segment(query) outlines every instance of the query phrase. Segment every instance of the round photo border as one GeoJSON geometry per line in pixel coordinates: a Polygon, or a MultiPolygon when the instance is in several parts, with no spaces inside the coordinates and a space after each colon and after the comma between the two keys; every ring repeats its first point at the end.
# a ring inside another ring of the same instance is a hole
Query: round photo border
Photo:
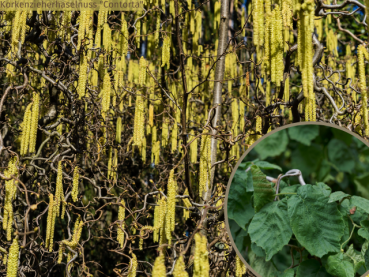
{"type": "MultiPolygon", "coordinates": [[[[228,182],[225,196],[224,207],[225,224],[227,233],[228,233],[232,247],[234,248],[236,253],[240,259],[246,266],[248,271],[250,270],[255,276],[260,277],[270,277],[268,276],[262,276],[256,272],[254,270],[245,260],[236,246],[231,233],[228,221],[228,210],[227,212],[228,204],[228,196],[231,184],[235,174],[239,166],[248,153],[258,144],[263,140],[269,136],[279,131],[296,126],[307,125],[318,125],[335,128],[345,132],[353,136],[358,139],[362,142],[369,147],[369,142],[354,132],[350,131],[345,128],[334,124],[322,122],[296,122],[298,123],[293,123],[282,126],[275,129],[266,134],[260,138],[249,147],[242,155],[239,159],[234,168],[231,174],[228,182]]],[[[364,273],[361,277],[369,276],[369,270],[364,273]]]]}

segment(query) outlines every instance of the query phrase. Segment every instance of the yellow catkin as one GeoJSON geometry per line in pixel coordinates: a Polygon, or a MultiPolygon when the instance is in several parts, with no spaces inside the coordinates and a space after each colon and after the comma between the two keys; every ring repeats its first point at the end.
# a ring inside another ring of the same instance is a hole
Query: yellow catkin
{"type": "Polygon", "coordinates": [[[56,183],[55,199],[56,205],[56,212],[57,216],[59,216],[60,210],[60,206],[62,202],[64,199],[63,184],[62,165],[62,161],[59,161],[58,164],[58,169],[56,183]]]}
{"type": "Polygon", "coordinates": [[[166,36],[163,41],[162,52],[162,63],[161,67],[164,67],[166,64],[167,69],[169,69],[170,65],[170,55],[171,41],[170,36],[166,36]]]}
{"type": "Polygon", "coordinates": [[[236,269],[235,276],[237,277],[241,277],[246,273],[247,269],[245,264],[243,264],[239,257],[236,254],[236,269]]]}
{"type": "Polygon", "coordinates": [[[110,77],[108,73],[106,73],[104,77],[103,87],[102,96],[102,111],[103,113],[107,113],[109,111],[110,107],[111,88],[111,82],[110,77]]]}
{"type": "Polygon", "coordinates": [[[116,128],[116,141],[117,143],[121,143],[121,139],[122,127],[122,119],[121,117],[117,117],[116,128]]]}
{"type": "Polygon", "coordinates": [[[87,80],[87,73],[88,61],[86,56],[82,54],[81,58],[79,72],[79,76],[77,92],[78,92],[79,98],[80,99],[85,96],[85,92],[87,80]]]}
{"type": "Polygon", "coordinates": [[[36,152],[35,151],[36,142],[37,134],[38,121],[39,113],[39,101],[40,101],[38,93],[34,93],[33,98],[32,112],[32,116],[30,124],[31,124],[30,129],[29,148],[29,152],[32,153],[36,152]]]}
{"type": "Polygon", "coordinates": [[[139,73],[139,85],[143,86],[145,83],[146,77],[146,73],[147,63],[144,57],[142,55],[139,61],[140,70],[139,73]]]}
{"type": "Polygon", "coordinates": [[[357,53],[358,59],[359,83],[359,86],[361,93],[362,114],[364,126],[364,132],[367,137],[369,134],[368,116],[367,103],[368,100],[367,95],[366,83],[365,74],[365,66],[364,59],[365,57],[368,61],[369,59],[369,54],[366,49],[364,45],[359,45],[358,48],[358,55],[357,53]]]}
{"type": "MultiPolygon", "coordinates": [[[[5,199],[4,204],[3,225],[3,229],[7,231],[7,240],[10,241],[11,239],[12,230],[13,216],[13,209],[12,202],[16,195],[16,184],[19,182],[12,179],[5,181],[5,199]]],[[[12,176],[18,177],[18,171],[16,163],[16,157],[14,157],[10,159],[8,163],[8,167],[4,172],[5,177],[8,178],[12,176]]]]}
{"type": "Polygon", "coordinates": [[[160,252],[159,256],[156,257],[153,268],[152,273],[152,277],[165,277],[166,275],[166,270],[164,258],[164,254],[160,252]]]}
{"type": "Polygon", "coordinates": [[[259,116],[257,116],[256,121],[256,128],[255,130],[257,134],[257,139],[261,137],[262,135],[262,118],[259,116]]]}
{"type": "Polygon", "coordinates": [[[123,248],[124,242],[124,231],[121,229],[124,229],[125,223],[124,224],[125,214],[125,201],[122,199],[120,203],[121,203],[121,206],[119,206],[118,216],[118,220],[122,222],[122,224],[120,228],[120,223],[117,224],[117,239],[119,244],[121,248],[123,248]]]}
{"type": "Polygon", "coordinates": [[[137,266],[138,264],[136,255],[133,253],[132,252],[132,257],[130,263],[130,270],[128,275],[126,276],[129,277],[136,277],[137,266]]]}
{"type": "MultiPolygon", "coordinates": [[[[65,240],[64,239],[61,243],[70,247],[74,250],[76,249],[81,236],[84,223],[80,219],[80,217],[79,216],[75,223],[72,237],[71,241],[65,240]]],[[[73,256],[71,252],[69,252],[67,258],[67,262],[68,262],[72,259],[72,255],[73,256]]],[[[72,267],[72,263],[71,263],[68,269],[68,270],[72,267]]]]}
{"type": "Polygon", "coordinates": [[[183,255],[181,255],[177,260],[174,268],[173,275],[175,277],[188,277],[188,272],[187,274],[186,267],[184,261],[183,255]]]}
{"type": "Polygon", "coordinates": [[[144,101],[141,95],[137,94],[136,99],[135,111],[133,137],[133,145],[140,147],[142,146],[144,135],[145,126],[144,125],[144,112],[145,114],[144,101]]]}
{"type": "Polygon", "coordinates": [[[49,194],[49,199],[50,197],[49,204],[48,212],[47,223],[46,237],[45,246],[47,249],[48,245],[49,247],[51,234],[52,228],[53,218],[54,200],[54,198],[52,194],[49,194]]]}
{"type": "Polygon", "coordinates": [[[18,273],[18,264],[19,252],[19,248],[18,237],[14,238],[9,250],[8,260],[7,263],[7,277],[16,277],[18,276],[17,271],[18,273]]]}
{"type": "Polygon", "coordinates": [[[125,56],[127,54],[128,50],[128,38],[129,34],[128,32],[127,23],[125,19],[124,18],[124,14],[122,11],[121,20],[122,20],[121,31],[120,41],[121,47],[121,52],[120,54],[125,56]]]}
{"type": "Polygon", "coordinates": [[[61,242],[59,246],[58,257],[58,264],[60,264],[62,262],[63,258],[63,254],[65,250],[65,245],[62,243],[61,242]]]}
{"type": "Polygon", "coordinates": [[[171,244],[172,236],[171,232],[174,231],[175,227],[175,200],[177,184],[176,180],[174,178],[174,170],[172,169],[169,176],[167,187],[167,211],[165,221],[166,225],[165,227],[166,233],[166,237],[168,241],[168,244],[171,244]]]}
{"type": "Polygon", "coordinates": [[[199,183],[199,191],[200,197],[202,197],[202,193],[208,191],[210,182],[211,164],[211,138],[208,134],[207,130],[204,130],[202,136],[201,135],[200,157],[200,162],[199,183]]]}
{"type": "Polygon", "coordinates": [[[25,112],[23,121],[22,126],[22,134],[21,145],[21,149],[20,151],[21,155],[25,155],[28,151],[28,149],[30,138],[31,125],[32,115],[32,110],[31,110],[33,103],[30,103],[27,107],[25,112]]]}
{"type": "MultiPolygon", "coordinates": [[[[192,206],[192,205],[189,199],[188,198],[184,198],[183,201],[184,206],[187,208],[193,207],[192,206]]],[[[190,216],[190,210],[186,209],[183,209],[183,216],[186,221],[190,216]]],[[[184,193],[184,195],[189,195],[188,191],[187,187],[184,193]]]]}
{"type": "Polygon", "coordinates": [[[76,202],[78,199],[78,192],[79,176],[79,168],[77,165],[74,170],[73,179],[72,193],[71,193],[73,201],[76,202]]]}
{"type": "MultiPolygon", "coordinates": [[[[190,145],[190,159],[191,163],[197,163],[198,143],[198,139],[196,138],[190,145]]],[[[195,132],[192,128],[192,130],[190,130],[190,139],[192,140],[195,136],[195,132]]]]}
{"type": "Polygon", "coordinates": [[[209,264],[207,246],[207,240],[206,236],[203,236],[196,232],[195,237],[195,248],[194,261],[194,265],[193,276],[196,277],[208,277],[209,275],[209,264]]]}

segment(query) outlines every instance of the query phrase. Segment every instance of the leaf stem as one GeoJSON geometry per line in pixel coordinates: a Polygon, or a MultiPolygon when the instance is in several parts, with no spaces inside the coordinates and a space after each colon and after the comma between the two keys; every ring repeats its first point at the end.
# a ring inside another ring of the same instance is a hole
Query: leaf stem
{"type": "Polygon", "coordinates": [[[351,232],[350,237],[342,244],[340,248],[341,252],[344,252],[343,247],[351,238],[355,229],[355,227],[358,225],[354,224],[353,227],[352,231],[351,232]]]}

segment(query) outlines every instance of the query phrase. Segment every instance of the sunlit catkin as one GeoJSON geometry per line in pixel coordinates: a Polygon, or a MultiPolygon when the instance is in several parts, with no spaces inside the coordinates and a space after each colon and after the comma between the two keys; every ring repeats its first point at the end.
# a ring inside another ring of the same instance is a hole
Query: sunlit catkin
{"type": "Polygon", "coordinates": [[[257,134],[257,139],[261,137],[262,133],[262,118],[259,116],[257,116],[256,121],[256,126],[255,130],[257,134]]]}
{"type": "Polygon", "coordinates": [[[118,220],[120,221],[117,225],[117,239],[119,244],[122,249],[124,245],[124,231],[123,231],[125,223],[124,224],[125,214],[125,203],[123,199],[122,199],[120,203],[121,205],[119,206],[118,215],[118,220]]]}
{"type": "Polygon", "coordinates": [[[107,113],[109,110],[110,106],[111,88],[111,82],[110,77],[108,73],[105,73],[103,85],[102,98],[102,111],[103,113],[107,113]]]}
{"type": "Polygon", "coordinates": [[[7,277],[16,277],[18,276],[17,271],[18,273],[18,264],[19,252],[19,248],[18,237],[14,238],[12,243],[9,249],[8,259],[7,264],[7,277]]]}
{"type": "MultiPolygon", "coordinates": [[[[12,240],[11,239],[13,219],[13,207],[12,202],[16,195],[16,185],[18,181],[13,180],[15,179],[5,180],[5,195],[3,221],[3,229],[6,230],[6,236],[8,241],[12,240]]],[[[4,171],[4,175],[7,179],[8,178],[12,176],[18,177],[18,171],[16,163],[17,161],[16,157],[14,157],[9,160],[8,164],[8,168],[4,171]]]]}
{"type": "Polygon", "coordinates": [[[71,193],[73,201],[76,202],[77,202],[78,198],[78,193],[79,177],[79,168],[77,165],[74,170],[73,177],[72,193],[71,193]]]}
{"type": "Polygon", "coordinates": [[[175,227],[175,200],[177,183],[175,179],[174,178],[174,170],[172,169],[169,176],[167,187],[167,211],[165,220],[166,226],[165,226],[167,241],[168,239],[168,244],[171,244],[172,236],[171,232],[174,231],[175,227]]]}
{"type": "Polygon", "coordinates": [[[63,184],[62,165],[62,161],[59,161],[58,164],[58,169],[56,183],[55,199],[56,205],[56,212],[57,216],[59,216],[60,210],[60,206],[62,202],[64,199],[63,184]]]}
{"type": "Polygon", "coordinates": [[[145,83],[146,77],[146,73],[147,63],[144,57],[142,55],[139,61],[140,70],[139,73],[139,83],[142,87],[145,83]]]}
{"type": "Polygon", "coordinates": [[[365,66],[364,59],[365,57],[368,61],[369,59],[369,54],[366,49],[364,45],[362,45],[362,44],[358,46],[358,55],[357,53],[358,59],[359,83],[359,87],[361,92],[362,102],[362,113],[364,125],[364,130],[366,137],[369,133],[368,117],[367,102],[368,101],[367,94],[365,74],[365,66]]]}
{"type": "Polygon", "coordinates": [[[144,123],[145,119],[145,115],[144,100],[143,100],[141,95],[137,94],[136,98],[135,111],[134,121],[133,140],[133,145],[140,147],[142,146],[144,135],[145,126],[144,123]]]}
{"type": "Polygon", "coordinates": [[[32,115],[32,111],[31,109],[33,104],[31,102],[27,107],[25,112],[23,121],[22,126],[22,131],[21,148],[20,153],[21,155],[25,155],[28,151],[28,149],[30,138],[31,123],[32,115]]]}
{"type": "Polygon", "coordinates": [[[242,262],[238,256],[237,254],[236,256],[236,262],[235,260],[236,265],[235,276],[237,277],[241,277],[245,274],[247,270],[246,265],[242,263],[242,262]]]}
{"type": "Polygon", "coordinates": [[[29,147],[29,151],[30,153],[34,153],[35,152],[37,133],[38,124],[39,112],[39,106],[40,98],[38,93],[34,93],[33,97],[32,116],[30,124],[31,124],[30,129],[29,147]]]}
{"type": "Polygon", "coordinates": [[[132,257],[130,262],[130,266],[129,275],[128,273],[127,277],[136,277],[137,266],[138,264],[136,255],[133,253],[132,252],[132,257]]]}
{"type": "Polygon", "coordinates": [[[165,277],[166,275],[166,270],[164,258],[164,254],[160,252],[159,256],[156,257],[153,268],[152,273],[152,277],[165,277]]]}
{"type": "Polygon", "coordinates": [[[177,260],[174,268],[173,275],[175,277],[188,277],[188,272],[187,274],[186,267],[184,261],[183,255],[181,255],[177,260]]]}
{"type": "Polygon", "coordinates": [[[194,239],[195,237],[195,248],[194,261],[194,265],[193,276],[196,277],[208,277],[209,275],[209,264],[207,246],[207,240],[206,236],[203,236],[198,233],[196,233],[194,239]]]}
{"type": "Polygon", "coordinates": [[[79,70],[79,76],[77,92],[78,92],[79,98],[80,99],[85,96],[85,92],[87,80],[87,68],[88,64],[87,60],[87,56],[83,55],[82,54],[81,58],[79,70]]]}
{"type": "Polygon", "coordinates": [[[167,69],[169,69],[170,65],[170,53],[171,41],[170,36],[166,36],[163,41],[162,52],[162,63],[161,67],[164,67],[166,64],[167,69]]]}
{"type": "MultiPolygon", "coordinates": [[[[186,208],[190,208],[192,205],[189,199],[188,198],[184,198],[183,201],[183,203],[186,208]]],[[[183,209],[183,216],[186,221],[190,216],[190,210],[186,209],[183,209]]],[[[187,187],[184,193],[184,195],[189,195],[188,191],[187,187]]]]}
{"type": "Polygon", "coordinates": [[[204,130],[202,135],[201,138],[200,155],[200,159],[199,186],[199,191],[200,197],[202,197],[202,193],[208,191],[210,182],[211,164],[211,138],[207,130],[204,130]]]}
{"type": "Polygon", "coordinates": [[[51,233],[53,228],[52,229],[53,219],[53,210],[55,209],[54,204],[54,198],[52,194],[50,192],[49,196],[50,200],[49,201],[48,213],[47,220],[46,237],[45,245],[46,249],[50,244],[51,233]]]}

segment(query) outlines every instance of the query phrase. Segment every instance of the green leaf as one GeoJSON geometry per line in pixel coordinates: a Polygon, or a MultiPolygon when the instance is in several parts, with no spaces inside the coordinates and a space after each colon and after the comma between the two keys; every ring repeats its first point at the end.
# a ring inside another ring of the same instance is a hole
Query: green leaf
{"type": "Polygon", "coordinates": [[[365,260],[363,255],[359,252],[354,249],[353,245],[352,243],[347,251],[346,250],[346,255],[351,258],[351,259],[354,264],[354,271],[357,272],[357,271],[361,266],[365,265],[365,260]]]}
{"type": "Polygon", "coordinates": [[[259,257],[265,258],[266,257],[266,253],[265,253],[264,249],[258,246],[254,243],[252,243],[251,246],[252,251],[259,257]]]}
{"type": "Polygon", "coordinates": [[[303,176],[307,176],[311,174],[310,173],[318,171],[320,162],[323,158],[324,153],[322,145],[313,143],[309,146],[306,146],[300,143],[297,148],[293,152],[291,156],[291,163],[293,167],[298,169],[302,171],[303,176]]]}
{"type": "Polygon", "coordinates": [[[248,232],[241,228],[234,220],[230,219],[228,219],[230,229],[231,233],[231,236],[237,248],[245,258],[246,248],[251,245],[251,243],[250,239],[248,235],[248,232]]]}
{"type": "Polygon", "coordinates": [[[323,181],[324,183],[324,180],[330,172],[331,170],[331,164],[328,160],[324,159],[323,159],[320,164],[317,173],[318,173],[317,178],[317,179],[323,181]]]}
{"type": "Polygon", "coordinates": [[[280,189],[280,193],[296,193],[299,187],[301,187],[301,185],[299,184],[295,185],[289,186],[285,188],[284,187],[281,191],[280,189]]]}
{"type": "Polygon", "coordinates": [[[266,255],[266,261],[269,261],[273,256],[275,254],[282,249],[284,245],[288,244],[288,243],[292,236],[292,230],[289,224],[289,221],[287,209],[287,205],[285,199],[280,201],[275,201],[264,206],[253,218],[249,226],[248,230],[250,237],[251,241],[255,243],[260,247],[264,248],[266,255]]]}
{"type": "Polygon", "coordinates": [[[241,170],[237,170],[232,181],[231,187],[229,191],[227,207],[228,215],[229,218],[235,220],[239,226],[246,230],[246,226],[254,215],[255,214],[251,199],[253,194],[252,192],[247,192],[246,185],[247,187],[247,173],[241,170]]]}
{"type": "Polygon", "coordinates": [[[289,128],[288,129],[288,133],[291,139],[295,140],[299,142],[308,146],[310,146],[312,140],[314,140],[319,134],[319,125],[299,125],[301,126],[296,126],[289,128]]]}
{"type": "Polygon", "coordinates": [[[360,225],[364,228],[362,228],[358,230],[358,235],[362,237],[367,240],[369,240],[369,220],[362,220],[360,223],[360,225]]]}
{"type": "Polygon", "coordinates": [[[357,224],[361,224],[360,223],[367,215],[364,211],[363,209],[357,207],[355,212],[353,213],[355,214],[351,214],[350,211],[355,206],[349,199],[345,199],[341,202],[340,209],[341,213],[347,215],[349,215],[352,220],[357,224]]]}
{"type": "Polygon", "coordinates": [[[364,212],[369,214],[369,200],[366,199],[358,196],[352,196],[350,200],[350,202],[351,206],[355,206],[360,209],[364,211],[364,212]]]}
{"type": "Polygon", "coordinates": [[[258,153],[261,160],[265,160],[268,157],[272,157],[277,156],[284,152],[285,151],[288,144],[288,138],[287,133],[285,129],[283,129],[269,136],[264,139],[254,147],[254,150],[258,153]]]}
{"type": "Polygon", "coordinates": [[[265,161],[257,161],[252,163],[262,169],[266,170],[270,170],[275,169],[281,171],[282,171],[282,168],[280,166],[273,164],[270,163],[265,161]]]}
{"type": "Polygon", "coordinates": [[[272,276],[276,273],[279,271],[274,267],[274,266],[272,262],[268,261],[266,262],[264,258],[258,257],[256,255],[253,251],[249,251],[249,255],[250,265],[258,274],[264,277],[272,276]]]}
{"type": "Polygon", "coordinates": [[[317,182],[316,186],[321,189],[322,193],[326,196],[330,196],[331,192],[331,188],[329,186],[322,182],[317,182]]]}
{"type": "Polygon", "coordinates": [[[266,178],[267,177],[263,173],[257,166],[253,165],[251,168],[252,177],[254,190],[254,204],[255,212],[258,212],[261,208],[274,199],[275,192],[270,183],[266,178]]]}
{"type": "Polygon", "coordinates": [[[367,271],[369,268],[369,242],[367,239],[367,242],[366,240],[362,246],[361,253],[363,256],[365,260],[365,266],[367,271]]]}
{"type": "Polygon", "coordinates": [[[353,277],[355,276],[354,265],[352,261],[348,256],[341,252],[337,254],[328,256],[325,267],[326,267],[327,272],[331,274],[332,275],[339,277],[353,277]]]}
{"type": "Polygon", "coordinates": [[[305,248],[313,255],[320,257],[330,252],[340,252],[340,240],[343,235],[345,226],[342,215],[339,211],[336,203],[328,203],[329,197],[323,194],[319,187],[307,184],[298,188],[297,195],[294,195],[287,200],[288,206],[288,212],[293,232],[300,243],[305,248]]]}
{"type": "Polygon", "coordinates": [[[352,154],[349,147],[342,141],[337,139],[332,139],[328,144],[327,148],[328,150],[328,157],[331,162],[341,171],[351,173],[355,166],[355,159],[352,154]]]}
{"type": "Polygon", "coordinates": [[[339,201],[341,201],[343,198],[351,196],[350,195],[345,193],[341,191],[337,191],[335,192],[334,192],[330,195],[328,203],[339,201]]]}
{"type": "Polygon", "coordinates": [[[252,176],[251,170],[247,171],[249,172],[246,172],[246,191],[249,192],[254,192],[254,190],[252,176]]]}
{"type": "Polygon", "coordinates": [[[291,268],[286,270],[281,274],[278,274],[278,277],[294,277],[294,273],[295,273],[294,269],[291,268]]]}
{"type": "Polygon", "coordinates": [[[327,273],[324,267],[316,260],[308,260],[304,261],[300,264],[296,274],[296,277],[330,277],[331,275],[327,273]]]}

